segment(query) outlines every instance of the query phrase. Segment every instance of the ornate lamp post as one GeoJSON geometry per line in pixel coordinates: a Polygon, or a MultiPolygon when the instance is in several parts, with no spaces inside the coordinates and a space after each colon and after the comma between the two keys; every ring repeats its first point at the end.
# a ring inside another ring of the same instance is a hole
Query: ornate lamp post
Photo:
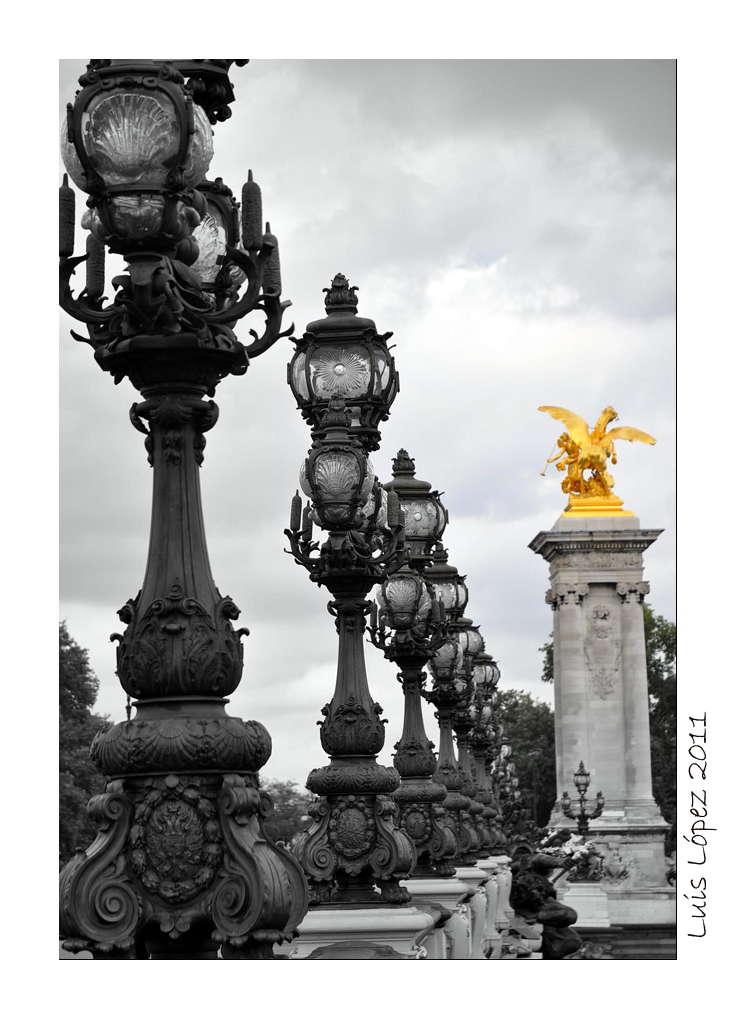
{"type": "MultiPolygon", "coordinates": [[[[101,830],[91,848],[76,854],[61,874],[61,930],[71,951],[89,949],[96,958],[217,958],[273,958],[272,945],[291,937],[307,908],[305,879],[293,857],[268,839],[260,823],[270,804],[259,792],[257,772],[270,757],[271,739],[261,723],[228,717],[224,707],[243,674],[242,630],[232,629],[240,610],[215,587],[207,554],[198,480],[206,433],[217,421],[218,409],[211,397],[221,377],[244,374],[250,361],[279,338],[282,311],[275,239],[267,234],[248,252],[236,248],[235,208],[221,184],[201,185],[213,153],[210,123],[227,118],[233,91],[227,74],[231,61],[148,61],[91,61],[64,128],[61,145],[68,172],[89,198],[83,224],[89,231],[86,289],[75,299],[69,286],[72,273],[85,258],[74,258],[73,191],[62,186],[60,295],[62,307],[86,325],[97,362],[118,381],[127,376],[144,397],[129,412],[134,426],[146,434],[146,447],[153,470],[153,509],[148,561],[141,591],[118,612],[126,631],[116,635],[118,675],[124,690],[134,699],[135,716],[97,736],[92,756],[108,779],[105,792],[91,801],[89,810],[101,830]],[[108,308],[104,299],[104,247],[125,257],[128,272],[113,281],[118,293],[108,308]],[[254,308],[266,312],[266,331],[245,348],[231,327],[254,308]],[[214,274],[206,266],[212,233],[217,236],[214,274]],[[214,232],[207,222],[220,208],[221,221],[214,232]]],[[[259,232],[252,219],[243,228],[259,232]]]]}
{"type": "Polygon", "coordinates": [[[578,834],[587,837],[589,830],[589,822],[600,816],[605,806],[605,800],[600,790],[596,795],[596,805],[591,814],[587,813],[586,806],[587,800],[585,795],[590,783],[590,773],[586,770],[583,762],[581,761],[578,770],[574,773],[573,780],[579,795],[579,807],[576,813],[572,808],[572,802],[566,790],[560,801],[561,808],[565,816],[576,821],[578,834]]]}
{"type": "Polygon", "coordinates": [[[465,864],[480,842],[469,815],[470,797],[462,791],[468,779],[456,760],[452,730],[455,711],[467,695],[468,683],[463,664],[463,652],[453,625],[462,615],[467,599],[465,580],[448,561],[448,554],[439,540],[432,556],[433,564],[425,571],[425,576],[448,621],[450,634],[428,663],[433,682],[432,687],[422,691],[423,696],[435,706],[440,732],[437,769],[434,778],[448,789],[448,794],[443,805],[458,842],[458,854],[454,862],[465,864]]]}
{"type": "Polygon", "coordinates": [[[496,689],[500,678],[500,671],[494,659],[483,650],[476,655],[472,669],[473,682],[474,712],[473,724],[470,734],[470,743],[474,764],[477,783],[477,800],[483,805],[483,813],[479,822],[488,834],[488,841],[482,847],[490,852],[498,845],[498,833],[495,822],[498,815],[498,809],[488,771],[488,759],[493,747],[493,708],[498,696],[496,689]]]}
{"type": "Polygon", "coordinates": [[[394,764],[401,778],[401,785],[392,795],[399,808],[398,824],[411,838],[417,850],[417,865],[413,877],[450,876],[455,872],[451,860],[457,852],[457,842],[442,805],[448,791],[433,778],[437,764],[433,744],[427,737],[422,717],[421,692],[425,674],[423,670],[434,651],[446,641],[447,633],[441,623],[439,605],[431,596],[420,575],[406,565],[383,583],[372,615],[370,633],[372,642],[382,650],[387,659],[397,664],[404,695],[404,722],[401,738],[395,746],[394,764]]]}
{"type": "Polygon", "coordinates": [[[444,531],[448,517],[439,495],[429,484],[416,478],[414,462],[402,448],[393,461],[393,479],[384,487],[397,495],[403,517],[405,546],[410,559],[382,587],[372,616],[370,632],[372,642],[401,669],[398,676],[404,691],[404,721],[401,739],[395,746],[394,764],[401,777],[401,785],[393,796],[399,807],[399,824],[412,838],[417,849],[418,863],[413,877],[453,874],[454,868],[449,861],[456,853],[456,839],[441,805],[447,790],[433,779],[437,763],[433,743],[427,738],[422,716],[421,693],[425,677],[423,670],[431,656],[447,637],[440,605],[428,590],[422,575],[431,560],[432,550],[444,531]]]}
{"type": "Polygon", "coordinates": [[[405,903],[410,895],[398,883],[409,875],[417,862],[412,841],[394,825],[397,808],[390,796],[400,784],[398,771],[379,765],[376,760],[385,739],[381,707],[371,698],[365,666],[363,639],[370,589],[402,566],[400,509],[395,493],[386,494],[376,481],[366,452],[379,446],[378,422],[386,417],[398,387],[392,361],[386,354],[385,336],[378,336],[373,320],[357,317],[357,297],[344,276],[338,275],[326,292],[327,319],[310,324],[297,346],[288,377],[305,417],[313,427],[313,445],[301,473],[301,486],[311,502],[302,513],[300,495],[294,496],[289,537],[292,554],[317,584],[326,586],[333,597],[327,608],[335,617],[339,638],[336,686],[332,700],[324,708],[319,737],[331,764],[311,771],[306,786],[320,798],[309,810],[317,823],[299,837],[293,849],[309,880],[312,906],[359,904],[405,903]],[[312,521],[329,533],[321,547],[312,538],[312,521]]]}
{"type": "Polygon", "coordinates": [[[471,619],[463,617],[458,622],[457,634],[464,656],[464,666],[468,682],[463,699],[458,704],[454,714],[453,725],[457,738],[459,765],[467,779],[462,791],[470,798],[469,813],[478,838],[477,857],[485,857],[490,850],[491,842],[490,830],[484,822],[484,805],[478,797],[479,789],[474,773],[474,762],[471,755],[471,735],[477,719],[478,709],[475,697],[474,668],[478,655],[484,651],[484,643],[477,626],[473,625],[471,619]]]}

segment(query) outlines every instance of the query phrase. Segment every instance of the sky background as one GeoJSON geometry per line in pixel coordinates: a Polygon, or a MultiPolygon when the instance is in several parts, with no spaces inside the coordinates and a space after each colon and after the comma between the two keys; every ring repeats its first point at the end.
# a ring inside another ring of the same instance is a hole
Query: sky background
{"type": "MultiPolygon", "coordinates": [[[[675,63],[668,60],[256,60],[231,72],[236,94],[231,120],[216,127],[210,177],[221,176],[237,196],[250,168],[262,188],[264,213],[279,241],[287,322],[295,321],[297,335],[324,312],[322,289],[341,271],[359,288],[359,314],[373,318],[380,333],[390,330],[402,386],[372,461],[382,482],[391,478],[391,460],[403,446],[416,461],[417,475],[441,491],[451,519],[444,538],[452,564],[468,577],[470,614],[501,668],[501,687],[522,689],[551,703],[552,688],[540,682],[541,648],[552,627],[547,564],[527,547],[539,531],[550,529],[567,504],[554,466],[540,476],[563,426],[536,408],[546,404],[567,407],[591,423],[612,403],[620,421],[656,436],[657,445],[619,443],[615,491],[646,528],[665,528],[643,559],[654,611],[675,620],[675,63]]],[[[311,439],[285,380],[293,345],[285,339],[254,361],[244,377],[226,379],[218,388],[219,422],[208,434],[201,483],[210,557],[216,584],[242,609],[238,625],[248,627],[243,680],[228,705],[230,714],[263,722],[275,747],[262,776],[304,782],[309,771],[326,763],[315,724],[334,689],[337,639],[326,605],[329,595],[283,552],[289,507],[311,439]]],[[[75,323],[62,312],[60,328],[60,617],[85,649],[101,684],[97,710],[117,721],[125,717],[125,696],[117,681],[111,632],[122,628],[116,611],[140,589],[146,564],[152,480],[141,435],[130,426],[127,410],[139,397],[127,379],[118,386],[95,364],[91,348],[70,338],[75,323]]],[[[402,699],[394,668],[370,644],[365,647],[371,691],[389,721],[381,762],[388,765],[402,726],[402,699]]],[[[87,61],[63,60],[61,66],[59,122],[87,61]]],[[[425,704],[426,731],[436,740],[437,725],[425,704]]],[[[84,230],[77,228],[77,253],[83,252],[84,230]]],[[[235,331],[247,342],[248,319],[235,331]]]]}

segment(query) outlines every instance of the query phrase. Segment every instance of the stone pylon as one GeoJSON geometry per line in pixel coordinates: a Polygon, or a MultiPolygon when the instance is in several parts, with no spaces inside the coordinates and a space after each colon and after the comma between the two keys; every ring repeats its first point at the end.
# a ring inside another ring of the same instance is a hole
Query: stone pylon
{"type": "Polygon", "coordinates": [[[582,760],[591,774],[589,808],[599,789],[606,799],[602,815],[590,824],[590,832],[605,857],[604,880],[609,896],[611,923],[666,922],[674,921],[674,893],[665,879],[664,840],[667,827],[652,794],[647,678],[642,604],[650,588],[643,578],[643,554],[662,532],[642,529],[635,515],[589,516],[563,514],[550,531],[540,532],[528,546],[549,563],[551,585],[546,597],[553,613],[557,799],[550,823],[554,827],[574,826],[562,813],[559,800],[567,790],[575,803],[573,776],[582,760]]]}

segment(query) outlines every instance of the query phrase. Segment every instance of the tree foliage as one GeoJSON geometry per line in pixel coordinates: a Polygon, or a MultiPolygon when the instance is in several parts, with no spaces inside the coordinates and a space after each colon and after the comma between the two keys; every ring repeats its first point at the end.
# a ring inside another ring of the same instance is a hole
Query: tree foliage
{"type": "Polygon", "coordinates": [[[546,825],[556,798],[556,772],[554,714],[549,705],[532,697],[529,693],[513,689],[500,691],[495,715],[503,725],[503,741],[509,743],[512,749],[519,785],[525,805],[529,809],[536,824],[541,828],[546,825]]]}
{"type": "MultiPolygon", "coordinates": [[[[662,615],[655,615],[648,603],[643,604],[648,686],[653,794],[665,820],[674,826],[676,810],[676,624],[666,620],[662,615]]],[[[666,841],[666,849],[669,853],[674,847],[674,827],[666,841]]]]}
{"type": "Polygon", "coordinates": [[[274,841],[282,841],[288,844],[294,836],[311,826],[312,818],[307,814],[307,810],[313,799],[312,795],[292,780],[283,781],[260,777],[260,788],[272,798],[274,805],[273,813],[267,817],[263,825],[266,832],[274,841]]]}
{"type": "Polygon", "coordinates": [[[538,649],[543,655],[543,665],[541,678],[542,682],[553,683],[554,679],[554,654],[553,633],[550,633],[548,642],[538,649]]]}
{"type": "Polygon", "coordinates": [[[97,830],[87,816],[86,807],[90,798],[104,789],[104,779],[90,758],[89,749],[95,734],[108,724],[107,719],[92,712],[98,693],[99,683],[89,664],[87,651],[79,646],[69,634],[65,621],[59,624],[59,767],[60,777],[59,854],[60,867],[66,863],[78,847],[87,848],[94,839],[97,830]]]}

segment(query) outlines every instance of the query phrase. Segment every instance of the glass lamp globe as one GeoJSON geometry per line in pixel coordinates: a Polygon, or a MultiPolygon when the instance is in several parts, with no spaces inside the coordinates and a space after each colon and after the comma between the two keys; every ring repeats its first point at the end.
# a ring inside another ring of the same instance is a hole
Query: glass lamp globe
{"type": "Polygon", "coordinates": [[[393,479],[385,485],[388,490],[394,490],[399,497],[401,507],[404,513],[404,524],[405,540],[409,547],[412,557],[418,565],[430,562],[430,554],[436,543],[441,537],[448,521],[448,514],[440,499],[439,492],[431,490],[430,483],[416,479],[414,462],[405,449],[400,449],[393,461],[393,479]]]}
{"type": "Polygon", "coordinates": [[[377,595],[377,600],[390,629],[408,629],[418,625],[428,618],[431,608],[431,599],[423,580],[412,571],[401,571],[385,581],[377,595]]]}
{"type": "Polygon", "coordinates": [[[324,431],[323,420],[330,398],[337,397],[344,400],[349,412],[349,429],[361,442],[367,451],[377,449],[380,441],[379,423],[388,417],[389,410],[398,390],[398,375],[386,342],[392,334],[378,335],[373,320],[357,316],[357,287],[350,287],[346,277],[339,273],[333,280],[330,288],[325,288],[326,318],[309,323],[303,337],[295,341],[296,351],[288,368],[287,379],[303,416],[313,428],[313,436],[320,437],[324,431]]]}
{"type": "Polygon", "coordinates": [[[463,653],[457,641],[451,638],[442,644],[428,664],[429,670],[436,680],[445,681],[454,679],[456,671],[461,668],[463,660],[463,653]]]}

